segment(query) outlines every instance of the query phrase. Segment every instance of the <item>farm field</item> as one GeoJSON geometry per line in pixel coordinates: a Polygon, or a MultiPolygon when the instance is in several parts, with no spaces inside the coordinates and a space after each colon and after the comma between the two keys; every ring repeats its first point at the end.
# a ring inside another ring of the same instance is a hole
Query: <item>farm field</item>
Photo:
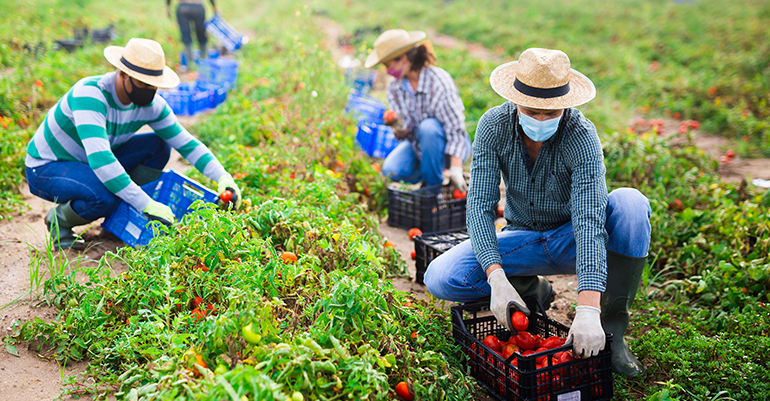
{"type": "MultiPolygon", "coordinates": [[[[408,380],[417,400],[492,399],[467,372],[467,358],[453,340],[448,307],[415,282],[407,231],[387,226],[387,181],[378,171],[383,162],[365,155],[355,143],[356,121],[344,112],[349,90],[338,62],[344,55],[364,60],[380,30],[396,27],[426,30],[436,49],[438,65],[453,75],[466,109],[466,126],[472,138],[481,114],[504,101],[489,86],[489,73],[500,63],[517,59],[523,49],[535,46],[563,49],[575,67],[595,81],[598,98],[579,109],[596,124],[604,150],[608,189],[635,187],[649,198],[652,208],[652,245],[628,331],[629,346],[647,367],[646,377],[632,381],[615,374],[614,400],[766,400],[770,395],[770,191],[751,183],[756,178],[770,180],[770,27],[770,1],[739,0],[727,6],[718,1],[623,1],[601,6],[582,0],[552,3],[490,1],[483,6],[469,1],[219,0],[216,5],[224,17],[250,40],[234,57],[239,63],[237,85],[216,110],[182,119],[184,126],[211,149],[243,190],[247,205],[237,213],[200,208],[145,247],[132,249],[94,223],[83,232],[91,246],[83,253],[51,251],[42,218],[52,205],[29,194],[24,175],[25,146],[49,110],[78,79],[115,70],[102,56],[104,45],[88,43],[72,52],[53,50],[53,40],[72,36],[74,28],[115,26],[117,37],[110,43],[123,46],[131,37],[150,37],[163,45],[168,66],[176,69],[182,47],[175,21],[166,17],[164,2],[141,0],[94,1],[30,0],[6,3],[0,21],[0,201],[0,293],[0,400],[39,399],[124,399],[297,400],[396,399],[396,385],[408,380]],[[719,160],[729,149],[737,157],[719,160]]],[[[574,312],[575,276],[551,278],[560,293],[549,315],[569,326],[574,312]]],[[[214,189],[216,184],[174,157],[169,166],[214,189]]],[[[372,94],[384,101],[385,72],[380,69],[372,94]]]]}

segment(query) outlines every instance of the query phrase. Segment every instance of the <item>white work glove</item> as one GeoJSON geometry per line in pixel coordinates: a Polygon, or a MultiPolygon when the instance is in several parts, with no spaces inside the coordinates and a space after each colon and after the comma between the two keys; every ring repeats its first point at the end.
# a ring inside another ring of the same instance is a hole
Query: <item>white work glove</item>
{"type": "Polygon", "coordinates": [[[576,306],[576,314],[567,337],[567,343],[573,342],[573,353],[576,357],[585,358],[597,355],[605,346],[606,336],[601,324],[600,315],[601,312],[599,308],[585,305],[576,306]]]}
{"type": "Polygon", "coordinates": [[[175,217],[170,207],[154,200],[152,198],[147,205],[142,211],[152,220],[156,220],[166,225],[174,224],[175,220],[175,217]]]}
{"type": "Polygon", "coordinates": [[[242,203],[242,198],[240,189],[230,174],[226,173],[218,179],[218,190],[220,195],[226,190],[230,190],[232,193],[232,197],[230,202],[234,202],[234,209],[239,210],[242,203]]]}
{"type": "Polygon", "coordinates": [[[456,188],[463,192],[467,192],[467,185],[464,178],[463,173],[463,168],[460,166],[450,166],[450,178],[452,182],[456,188]]]}
{"type": "Polygon", "coordinates": [[[511,322],[511,314],[509,314],[509,306],[512,304],[520,311],[528,316],[530,312],[523,300],[508,280],[503,268],[494,271],[490,274],[487,281],[491,288],[491,292],[490,309],[500,324],[506,327],[510,331],[514,331],[511,322]]]}

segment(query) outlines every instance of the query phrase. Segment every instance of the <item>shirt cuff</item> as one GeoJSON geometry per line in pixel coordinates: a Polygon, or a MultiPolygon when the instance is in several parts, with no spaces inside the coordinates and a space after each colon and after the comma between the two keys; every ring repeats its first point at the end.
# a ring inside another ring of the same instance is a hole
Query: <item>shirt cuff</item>
{"type": "Polygon", "coordinates": [[[152,198],[147,194],[144,191],[140,190],[140,194],[138,194],[134,197],[130,203],[136,209],[141,212],[146,208],[152,198]]]}
{"type": "Polygon", "coordinates": [[[491,250],[485,250],[476,255],[477,259],[481,266],[484,271],[494,264],[498,264],[502,265],[502,262],[500,254],[494,250],[490,249],[491,250]]]}

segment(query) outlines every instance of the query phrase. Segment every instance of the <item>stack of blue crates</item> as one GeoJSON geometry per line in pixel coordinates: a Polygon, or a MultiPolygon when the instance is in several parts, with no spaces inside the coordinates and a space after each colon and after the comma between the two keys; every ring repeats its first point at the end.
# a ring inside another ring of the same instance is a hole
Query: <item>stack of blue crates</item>
{"type": "Polygon", "coordinates": [[[395,137],[391,127],[384,125],[383,117],[386,107],[382,102],[367,94],[352,89],[348,97],[347,107],[345,111],[358,118],[358,129],[356,137],[356,141],[361,148],[370,156],[380,158],[385,158],[396,146],[398,142],[395,137]]]}
{"type": "Polygon", "coordinates": [[[181,83],[176,89],[159,91],[159,95],[163,97],[176,115],[183,116],[191,116],[215,108],[225,101],[228,90],[235,86],[238,70],[238,62],[232,59],[213,57],[205,59],[198,59],[198,77],[196,81],[191,83],[181,83]]]}

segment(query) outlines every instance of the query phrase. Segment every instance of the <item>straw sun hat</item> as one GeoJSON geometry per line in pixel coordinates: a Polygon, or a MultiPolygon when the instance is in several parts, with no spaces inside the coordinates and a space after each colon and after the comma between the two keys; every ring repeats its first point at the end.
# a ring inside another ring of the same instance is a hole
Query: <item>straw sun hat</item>
{"type": "Polygon", "coordinates": [[[125,47],[113,46],[109,46],[104,49],[104,55],[109,62],[130,76],[149,85],[165,89],[177,87],[180,81],[178,76],[172,69],[165,65],[165,57],[161,45],[157,42],[149,39],[131,38],[125,47]]]}
{"type": "Polygon", "coordinates": [[[425,40],[427,36],[425,32],[419,31],[408,31],[401,29],[392,29],[384,32],[374,41],[374,48],[367,58],[364,64],[365,68],[370,68],[382,62],[386,62],[396,58],[406,53],[421,41],[425,40]]]}
{"type": "Polygon", "coordinates": [[[573,107],[586,103],[594,98],[597,92],[591,80],[579,72],[570,68],[570,60],[563,51],[537,48],[526,49],[520,56],[519,60],[500,65],[491,74],[490,83],[494,91],[503,97],[518,105],[531,108],[552,110],[573,107]]]}

